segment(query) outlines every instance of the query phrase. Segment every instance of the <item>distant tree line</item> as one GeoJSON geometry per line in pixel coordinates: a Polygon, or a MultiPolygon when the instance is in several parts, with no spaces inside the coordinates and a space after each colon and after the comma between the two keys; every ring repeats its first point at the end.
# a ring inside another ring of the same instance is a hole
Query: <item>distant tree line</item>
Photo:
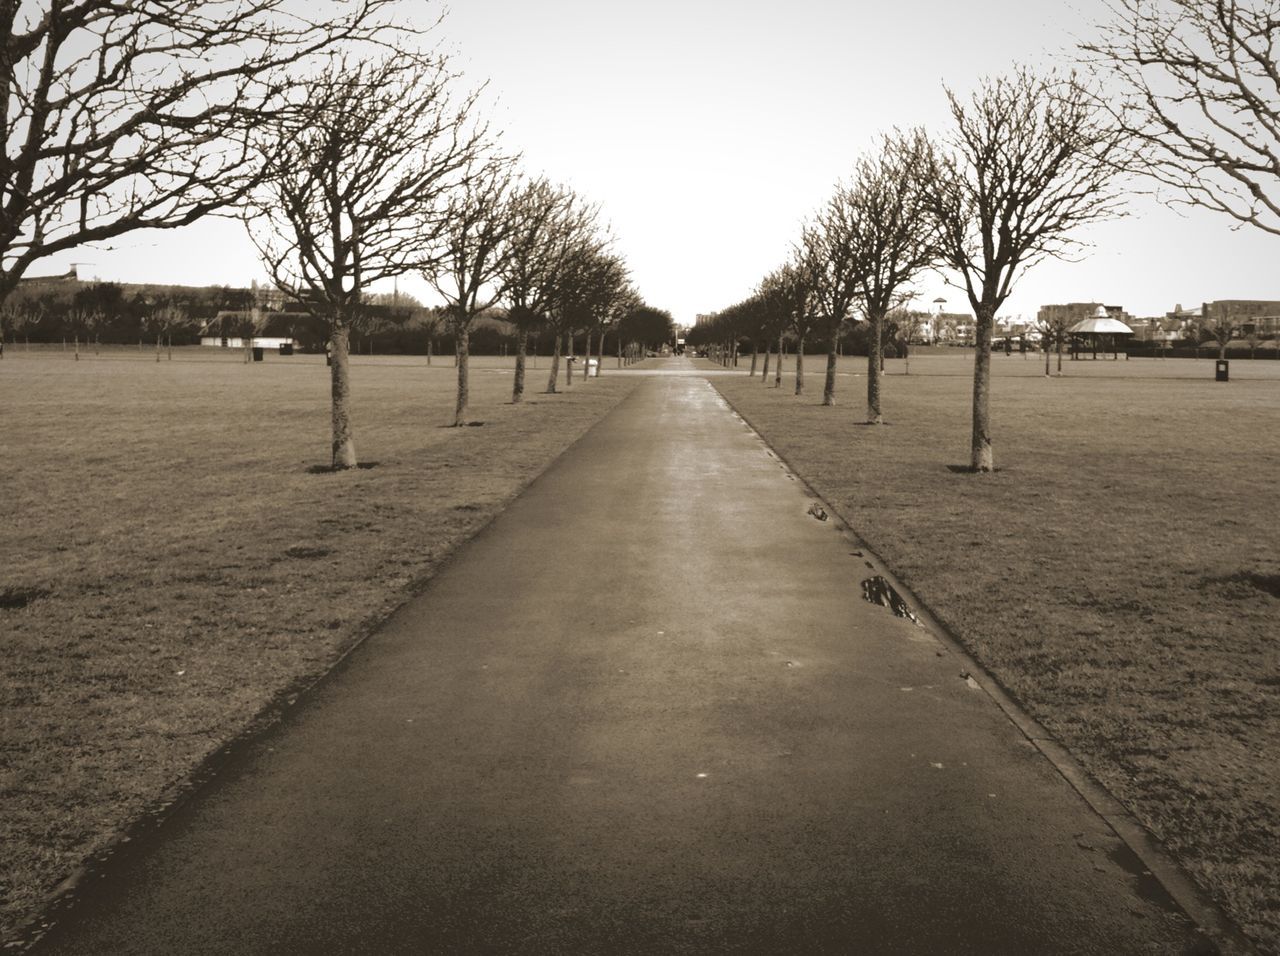
{"type": "MultiPolygon", "coordinates": [[[[262,305],[264,290],[224,286],[197,287],[89,282],[55,278],[22,282],[0,309],[0,330],[6,343],[52,344],[69,343],[124,345],[149,344],[196,345],[204,338],[293,337],[304,351],[324,353],[329,342],[327,325],[307,311],[262,305]]],[[[444,307],[428,308],[409,295],[382,294],[363,304],[353,339],[353,351],[361,353],[413,355],[453,354],[457,338],[447,322],[444,307]]],[[[483,355],[515,355],[521,331],[506,309],[494,308],[479,317],[470,334],[470,352],[483,355]]],[[[530,352],[549,356],[555,346],[556,332],[536,326],[523,332],[530,352]]],[[[671,338],[666,326],[656,333],[631,321],[624,326],[624,341],[661,344],[671,338]]],[[[620,346],[619,333],[609,330],[603,343],[607,355],[620,346]]],[[[585,347],[585,336],[578,331],[573,338],[585,347]]]]}

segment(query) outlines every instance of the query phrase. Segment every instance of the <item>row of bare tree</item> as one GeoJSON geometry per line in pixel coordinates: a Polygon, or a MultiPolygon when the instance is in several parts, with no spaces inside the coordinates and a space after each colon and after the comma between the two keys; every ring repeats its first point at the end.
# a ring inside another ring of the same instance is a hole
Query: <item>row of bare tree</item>
{"type": "MultiPolygon", "coordinates": [[[[466,414],[468,336],[476,317],[502,300],[522,333],[544,326],[561,333],[586,332],[601,343],[605,328],[639,305],[622,260],[612,251],[597,209],[561,186],[519,175],[516,158],[501,152],[478,108],[478,91],[465,89],[449,61],[426,42],[439,20],[414,25],[395,0],[33,0],[1,4],[5,156],[0,165],[0,308],[32,264],[87,243],[105,243],[140,229],[181,227],[213,213],[241,214],[274,282],[292,301],[327,324],[332,357],[333,465],[342,469],[357,464],[350,423],[348,342],[373,286],[406,274],[424,275],[446,303],[447,320],[458,344],[457,424],[466,414]]],[[[513,400],[519,401],[525,380],[521,360],[513,400]]],[[[558,355],[547,387],[555,391],[558,355]]]]}
{"type": "Polygon", "coordinates": [[[561,337],[586,331],[588,345],[638,303],[623,261],[611,250],[596,207],[544,178],[522,178],[515,158],[502,153],[477,114],[475,93],[455,96],[456,78],[445,59],[401,52],[356,63],[343,56],[309,81],[305,104],[262,129],[254,141],[265,164],[262,182],[248,197],[245,219],[275,285],[326,323],[330,333],[334,468],[354,467],[356,460],[349,411],[349,338],[362,319],[368,287],[412,272],[425,278],[445,302],[444,317],[456,343],[458,380],[453,424],[464,425],[469,398],[468,373],[469,336],[477,318],[502,302],[519,331],[513,401],[520,402],[524,389],[526,340],[537,327],[551,328],[557,340],[547,391],[557,391],[561,337]]]}
{"type": "MultiPolygon", "coordinates": [[[[867,422],[882,422],[881,349],[885,316],[911,298],[913,279],[934,268],[963,289],[975,316],[976,340],[972,405],[971,468],[982,473],[994,470],[989,411],[991,350],[995,317],[1024,271],[1045,258],[1071,254],[1081,226],[1123,213],[1124,190],[1141,188],[1129,174],[1145,175],[1162,198],[1214,209],[1243,223],[1280,235],[1280,72],[1275,68],[1280,29],[1274,0],[1116,0],[1098,41],[1082,48],[1098,86],[1087,85],[1078,74],[1039,76],[1026,69],[982,82],[967,101],[947,89],[953,125],[938,139],[918,129],[887,135],[876,152],[857,161],[852,175],[806,224],[785,265],[766,276],[749,298],[723,311],[702,334],[733,349],[741,338],[779,344],[773,383],[780,385],[782,336],[795,338],[796,393],[802,393],[804,345],[814,335],[829,343],[824,405],[834,404],[837,342],[847,322],[868,322],[867,422]]],[[[766,345],[763,379],[769,380],[770,350],[766,345]]],[[[1066,329],[1047,329],[1061,343],[1066,329]]]]}
{"type": "Polygon", "coordinates": [[[913,281],[928,269],[943,268],[958,276],[976,316],[976,353],[973,398],[972,468],[988,472],[994,467],[989,428],[990,357],[995,315],[1009,295],[1016,275],[1039,259],[1063,251],[1074,228],[1115,212],[1115,176],[1123,140],[1097,113],[1089,92],[1074,78],[1043,77],[1021,70],[983,83],[968,102],[948,91],[954,125],[950,134],[935,142],[919,129],[884,136],[878,151],[859,159],[849,180],[838,184],[831,198],[805,225],[787,263],[764,278],[751,298],[728,311],[728,321],[768,342],[788,330],[796,337],[796,393],[803,392],[804,342],[815,335],[827,343],[828,354],[823,404],[835,404],[837,343],[848,321],[868,323],[867,423],[882,424],[883,330],[888,314],[911,298],[913,281]]]}

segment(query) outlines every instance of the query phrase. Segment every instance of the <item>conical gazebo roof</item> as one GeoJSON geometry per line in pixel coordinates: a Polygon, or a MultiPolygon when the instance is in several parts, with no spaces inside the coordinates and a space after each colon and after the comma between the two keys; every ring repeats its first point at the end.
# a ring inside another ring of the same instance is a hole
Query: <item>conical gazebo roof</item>
{"type": "Polygon", "coordinates": [[[1123,322],[1110,317],[1091,317],[1078,322],[1067,331],[1072,334],[1133,334],[1133,330],[1123,322]]]}

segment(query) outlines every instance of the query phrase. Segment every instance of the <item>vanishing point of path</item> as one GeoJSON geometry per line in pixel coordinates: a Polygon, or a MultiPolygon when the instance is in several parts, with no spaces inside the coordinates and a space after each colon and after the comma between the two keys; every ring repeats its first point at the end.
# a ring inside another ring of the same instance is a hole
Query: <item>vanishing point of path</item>
{"type": "Polygon", "coordinates": [[[838,530],[806,513],[811,500],[700,375],[652,375],[443,568],[434,581],[278,726],[231,761],[217,779],[93,888],[43,945],[44,952],[105,954],[496,953],[1176,954],[1193,942],[1193,930],[1153,882],[1134,875],[1122,844],[983,693],[960,677],[957,657],[923,629],[863,600],[859,582],[870,573],[838,530]]]}

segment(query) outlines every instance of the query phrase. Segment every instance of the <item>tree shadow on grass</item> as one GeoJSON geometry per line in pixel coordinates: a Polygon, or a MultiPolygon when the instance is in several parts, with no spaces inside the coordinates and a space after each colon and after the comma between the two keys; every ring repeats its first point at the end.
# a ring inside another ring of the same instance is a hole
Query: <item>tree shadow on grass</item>
{"type": "Polygon", "coordinates": [[[0,586],[0,610],[15,610],[27,607],[31,602],[48,596],[50,592],[44,589],[36,587],[12,587],[0,586]]]}
{"type": "Polygon", "coordinates": [[[966,464],[947,464],[947,469],[953,473],[958,474],[976,475],[985,474],[997,474],[1005,472],[1005,469],[998,467],[989,471],[982,471],[974,468],[970,465],[966,464]]]}
{"type": "Polygon", "coordinates": [[[306,473],[311,474],[332,474],[355,470],[368,470],[379,466],[381,462],[375,461],[364,461],[359,463],[353,468],[348,468],[336,467],[331,464],[317,464],[306,467],[306,473]]]}
{"type": "MultiPolygon", "coordinates": [[[[1242,585],[1280,599],[1280,574],[1267,574],[1249,571],[1241,571],[1229,575],[1214,577],[1206,577],[1202,579],[1202,585],[1219,584],[1235,584],[1242,585]]],[[[0,591],[0,596],[5,592],[0,591]]]]}
{"type": "Polygon", "coordinates": [[[478,420],[476,421],[470,421],[457,424],[448,424],[437,426],[438,428],[445,429],[452,429],[466,427],[471,427],[471,428],[484,426],[487,422],[478,420]]]}

